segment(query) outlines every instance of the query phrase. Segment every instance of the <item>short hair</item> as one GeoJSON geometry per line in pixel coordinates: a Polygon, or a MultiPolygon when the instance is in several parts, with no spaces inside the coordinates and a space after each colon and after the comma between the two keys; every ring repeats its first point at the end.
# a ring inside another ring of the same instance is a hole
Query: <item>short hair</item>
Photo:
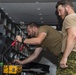
{"type": "Polygon", "coordinates": [[[56,9],[57,9],[59,5],[65,6],[68,5],[72,7],[73,9],[73,5],[71,1],[69,0],[61,0],[59,1],[58,1],[56,5],[56,9]]]}
{"type": "Polygon", "coordinates": [[[33,27],[39,27],[39,25],[35,22],[30,22],[28,25],[28,26],[33,27]]]}

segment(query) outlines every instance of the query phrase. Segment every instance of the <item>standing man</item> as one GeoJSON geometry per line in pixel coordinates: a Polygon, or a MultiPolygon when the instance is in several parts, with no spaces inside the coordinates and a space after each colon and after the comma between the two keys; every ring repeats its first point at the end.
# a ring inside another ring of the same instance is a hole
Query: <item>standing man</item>
{"type": "Polygon", "coordinates": [[[62,35],[63,33],[62,46],[62,53],[63,53],[62,57],[60,61],[60,67],[58,67],[57,74],[58,75],[76,75],[76,14],[74,10],[72,2],[69,0],[60,0],[60,2],[59,0],[56,6],[56,7],[58,14],[63,20],[62,35]]]}
{"type": "Polygon", "coordinates": [[[14,62],[16,62],[20,64],[25,64],[31,62],[38,57],[38,56],[42,50],[44,48],[45,48],[50,51],[50,52],[56,56],[58,56],[61,50],[61,43],[62,37],[61,33],[54,29],[50,26],[44,25],[45,26],[40,26],[40,27],[35,23],[34,22],[29,24],[28,23],[27,29],[28,35],[32,37],[28,39],[23,39],[22,37],[18,35],[19,36],[16,36],[17,41],[22,42],[26,44],[27,44],[37,45],[37,47],[34,52],[34,53],[24,60],[22,61],[18,60],[14,60],[14,62]]]}

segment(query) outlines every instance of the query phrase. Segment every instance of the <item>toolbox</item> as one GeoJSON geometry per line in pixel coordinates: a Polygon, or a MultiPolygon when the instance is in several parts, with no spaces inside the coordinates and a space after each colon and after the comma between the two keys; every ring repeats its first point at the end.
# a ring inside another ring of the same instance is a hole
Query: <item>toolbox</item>
{"type": "Polygon", "coordinates": [[[3,73],[8,74],[17,74],[22,72],[22,65],[4,65],[3,68],[3,73]]]}

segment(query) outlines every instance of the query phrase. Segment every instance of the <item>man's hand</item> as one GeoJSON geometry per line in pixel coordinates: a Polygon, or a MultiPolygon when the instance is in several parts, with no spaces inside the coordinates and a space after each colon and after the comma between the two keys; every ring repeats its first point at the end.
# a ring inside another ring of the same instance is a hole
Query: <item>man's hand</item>
{"type": "Polygon", "coordinates": [[[63,68],[67,68],[68,67],[67,62],[67,58],[63,57],[62,58],[60,62],[60,67],[63,68]]]}
{"type": "Polygon", "coordinates": [[[13,61],[15,62],[13,63],[17,63],[22,65],[22,62],[18,59],[17,59],[13,61]]]}
{"type": "Polygon", "coordinates": [[[22,37],[19,35],[17,35],[16,38],[17,41],[21,43],[22,41],[22,37]]]}

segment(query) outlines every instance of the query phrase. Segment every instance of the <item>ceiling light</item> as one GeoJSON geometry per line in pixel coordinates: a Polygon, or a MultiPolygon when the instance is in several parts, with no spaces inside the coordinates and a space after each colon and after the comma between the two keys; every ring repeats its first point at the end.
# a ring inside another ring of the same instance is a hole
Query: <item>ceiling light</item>
{"type": "Polygon", "coordinates": [[[8,15],[8,13],[5,14],[8,15]]]}
{"type": "Polygon", "coordinates": [[[38,0],[36,3],[37,4],[39,4],[38,0]]]}
{"type": "Polygon", "coordinates": [[[39,13],[40,16],[43,14],[39,13]]]}
{"type": "Polygon", "coordinates": [[[37,9],[38,11],[41,10],[39,7],[37,9]]]}
{"type": "Polygon", "coordinates": [[[0,9],[4,10],[4,8],[2,8],[0,9]]]}
{"type": "Polygon", "coordinates": [[[19,24],[24,25],[24,22],[22,21],[19,22],[21,23],[19,24]]]}
{"type": "Polygon", "coordinates": [[[44,21],[41,21],[41,23],[44,23],[44,21]]]}
{"type": "Polygon", "coordinates": [[[40,21],[41,20],[44,18],[40,17],[40,21]]]}
{"type": "Polygon", "coordinates": [[[14,20],[13,22],[15,22],[14,20]]]}
{"type": "Polygon", "coordinates": [[[13,19],[11,17],[8,18],[13,19]]]}

